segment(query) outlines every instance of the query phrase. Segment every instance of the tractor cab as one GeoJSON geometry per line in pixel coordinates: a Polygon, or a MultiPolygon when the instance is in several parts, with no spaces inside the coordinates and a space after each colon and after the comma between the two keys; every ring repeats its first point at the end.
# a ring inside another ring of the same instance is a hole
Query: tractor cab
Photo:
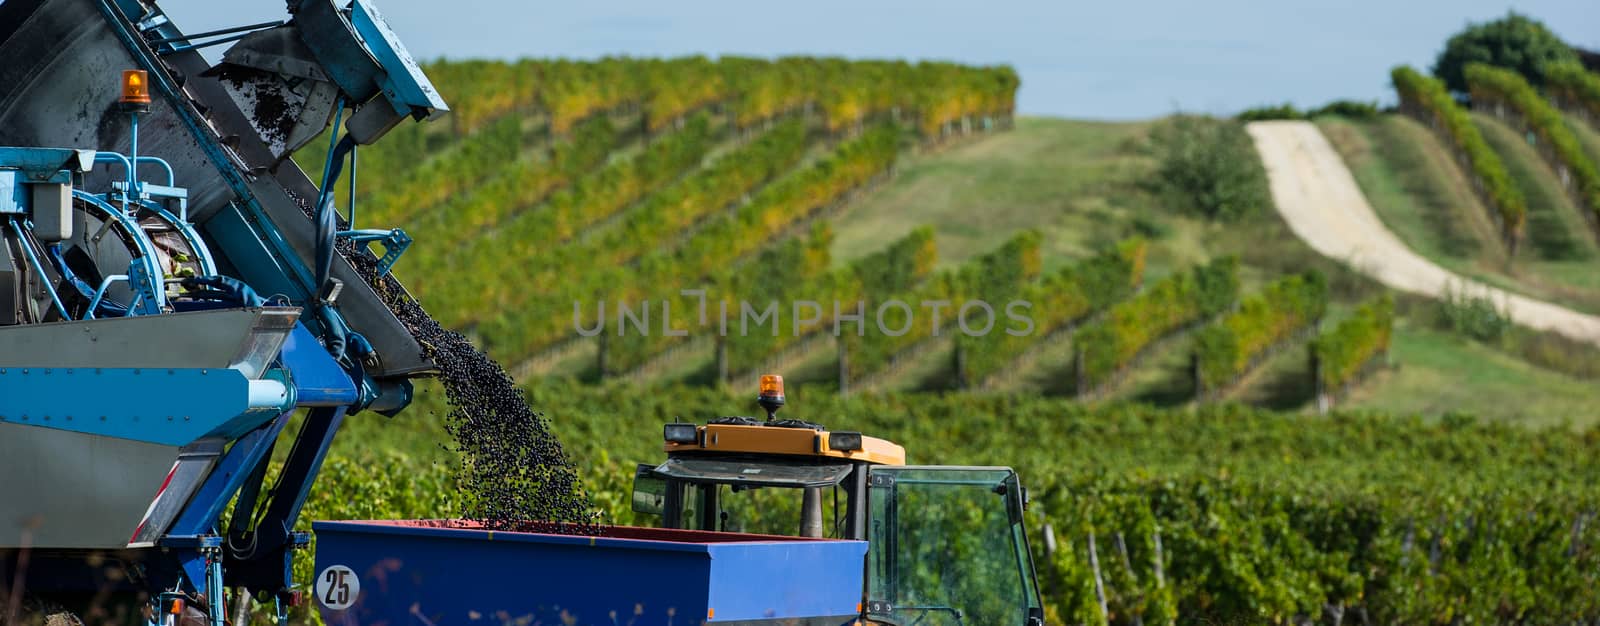
{"type": "Polygon", "coordinates": [[[1016,473],[1008,467],[907,466],[903,446],[850,431],[831,431],[821,424],[775,416],[784,401],[781,376],[762,376],[759,400],[768,418],[722,417],[704,424],[671,423],[664,426],[666,460],[658,465],[639,465],[634,480],[633,510],[659,516],[663,527],[671,528],[868,541],[863,618],[876,623],[935,626],[947,624],[1042,624],[1042,611],[1023,522],[1026,496],[1016,473]]]}

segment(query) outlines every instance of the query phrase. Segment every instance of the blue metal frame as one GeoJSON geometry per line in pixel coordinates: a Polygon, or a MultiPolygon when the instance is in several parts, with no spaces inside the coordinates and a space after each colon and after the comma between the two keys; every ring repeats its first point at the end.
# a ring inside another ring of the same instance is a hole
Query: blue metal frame
{"type": "MultiPolygon", "coordinates": [[[[167,173],[168,186],[153,186],[161,196],[180,199],[181,213],[186,213],[187,191],[171,186],[174,171],[165,160],[154,157],[128,157],[115,152],[98,152],[63,149],[0,148],[0,164],[21,168],[31,182],[71,183],[71,173],[86,165],[91,169],[94,163],[120,163],[127,179],[112,185],[122,191],[123,207],[119,208],[110,203],[117,194],[98,195],[79,189],[73,189],[73,197],[100,210],[103,218],[117,222],[124,231],[135,234],[131,238],[138,256],[126,273],[105,276],[93,295],[84,319],[93,319],[106,290],[114,282],[127,279],[136,296],[127,314],[156,314],[164,311],[165,295],[158,258],[138,222],[137,212],[140,208],[150,211],[171,225],[194,251],[202,274],[210,275],[217,272],[216,264],[207,246],[183,216],[176,216],[158,203],[141,200],[137,190],[145,186],[137,180],[134,163],[153,163],[161,166],[167,173]]],[[[43,264],[30,246],[24,246],[24,253],[33,271],[45,276],[43,264]]],[[[64,319],[71,317],[54,286],[47,284],[45,288],[64,319]]],[[[12,218],[9,224],[21,235],[24,227],[12,218]]]]}
{"type": "MultiPolygon", "coordinates": [[[[273,489],[262,490],[275,444],[294,414],[285,411],[269,423],[240,437],[231,447],[168,530],[162,546],[176,548],[177,565],[186,580],[196,585],[204,581],[208,598],[218,598],[225,583],[249,589],[276,591],[274,601],[280,624],[286,623],[287,599],[281,594],[292,586],[292,552],[309,544],[309,534],[291,531],[333,437],[343,419],[345,406],[311,410],[273,489]],[[232,527],[226,539],[217,535],[221,513],[237,493],[232,527]],[[223,578],[223,567],[228,567],[229,577],[223,578]]],[[[280,359],[299,381],[321,387],[307,390],[312,398],[356,398],[356,390],[350,381],[302,325],[297,325],[280,359]]],[[[211,611],[214,626],[224,617],[220,610],[211,611]]]]}
{"type": "Polygon", "coordinates": [[[125,274],[111,274],[103,277],[101,284],[97,287],[89,303],[84,319],[95,319],[101,303],[105,294],[111,285],[117,282],[129,281],[130,277],[125,274]]]}
{"type": "Polygon", "coordinates": [[[404,230],[397,228],[388,230],[374,229],[341,231],[337,233],[338,237],[349,239],[357,244],[365,244],[375,241],[380,243],[385,249],[385,254],[380,258],[376,268],[377,277],[386,275],[393,266],[414,241],[404,230]]]}
{"type": "Polygon", "coordinates": [[[232,446],[192,498],[190,503],[168,529],[170,536],[198,536],[217,532],[216,524],[228,502],[243,484],[250,472],[265,459],[293,415],[285,412],[268,424],[236,440],[232,446]]]}
{"type": "MultiPolygon", "coordinates": [[[[320,441],[314,459],[309,459],[297,439],[296,449],[280,475],[279,486],[267,495],[275,501],[279,490],[285,485],[300,484],[295,500],[302,503],[342,416],[343,406],[353,403],[357,397],[355,385],[302,324],[296,324],[278,358],[292,374],[302,406],[334,404],[337,417],[317,408],[301,435],[301,440],[309,433],[320,441]]],[[[218,524],[222,511],[237,493],[238,501],[233,520],[242,527],[257,508],[271,452],[293,414],[285,411],[270,422],[240,437],[227,452],[169,529],[167,534],[174,537],[199,537],[220,531],[218,524]]],[[[251,545],[259,546],[263,538],[270,544],[293,547],[300,541],[283,529],[292,528],[299,509],[298,504],[291,510],[281,512],[275,523],[265,519],[256,528],[251,545]]],[[[229,545],[228,558],[271,562],[272,558],[260,559],[253,553],[247,555],[229,545]]],[[[290,586],[291,580],[286,572],[272,585],[254,587],[273,589],[290,586]]],[[[184,563],[191,580],[198,580],[194,559],[190,558],[184,563]]]]}
{"type": "MultiPolygon", "coordinates": [[[[159,281],[163,274],[157,262],[159,258],[147,239],[143,237],[132,237],[140,256],[131,263],[127,274],[134,292],[147,296],[139,307],[129,306],[129,315],[160,314],[165,306],[165,291],[159,281]]],[[[117,221],[124,229],[138,234],[142,229],[133,215],[111,204],[105,197],[74,188],[73,193],[74,198],[99,208],[107,218],[117,221]]]]}
{"type": "Polygon", "coordinates": [[[164,312],[165,300],[165,290],[160,273],[149,271],[148,266],[154,263],[152,258],[150,263],[131,262],[128,272],[128,281],[134,292],[134,297],[129,306],[129,315],[156,315],[164,312]]]}
{"type": "MultiPolygon", "coordinates": [[[[179,566],[190,581],[204,581],[203,586],[195,585],[195,590],[205,593],[209,611],[210,626],[225,626],[226,620],[225,603],[223,538],[215,534],[198,536],[168,537],[162,541],[162,547],[173,550],[178,554],[179,566]]],[[[163,594],[163,602],[173,595],[163,594]]]]}
{"type": "Polygon", "coordinates": [[[233,585],[285,593],[292,584],[291,551],[300,547],[301,538],[291,531],[334,437],[345,416],[346,406],[311,409],[273,486],[263,499],[258,500],[265,477],[265,462],[258,465],[241,492],[232,515],[233,527],[229,529],[226,544],[229,571],[233,585]]]}
{"type": "Polygon", "coordinates": [[[352,406],[359,401],[358,387],[347,372],[335,362],[315,336],[302,324],[297,324],[286,340],[279,357],[284,366],[292,372],[298,395],[298,405],[304,407],[352,406]]]}
{"type": "Polygon", "coordinates": [[[142,197],[137,172],[137,164],[139,160],[138,147],[138,112],[129,112],[130,124],[130,138],[129,161],[131,165],[126,172],[128,181],[127,196],[131,199],[138,199],[142,197]]]}

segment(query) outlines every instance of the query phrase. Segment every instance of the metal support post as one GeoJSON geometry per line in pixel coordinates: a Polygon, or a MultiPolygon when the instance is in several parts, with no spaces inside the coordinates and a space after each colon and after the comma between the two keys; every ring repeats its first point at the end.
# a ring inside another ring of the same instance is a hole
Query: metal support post
{"type": "Polygon", "coordinates": [[[209,619],[211,626],[226,626],[226,612],[225,591],[223,579],[223,553],[221,547],[206,547],[201,550],[206,560],[207,579],[206,584],[206,596],[209,619]]]}
{"type": "Polygon", "coordinates": [[[139,160],[138,151],[138,112],[130,112],[130,148],[128,172],[128,185],[126,201],[124,205],[124,211],[131,216],[136,213],[135,203],[141,196],[138,183],[137,168],[139,160]]]}

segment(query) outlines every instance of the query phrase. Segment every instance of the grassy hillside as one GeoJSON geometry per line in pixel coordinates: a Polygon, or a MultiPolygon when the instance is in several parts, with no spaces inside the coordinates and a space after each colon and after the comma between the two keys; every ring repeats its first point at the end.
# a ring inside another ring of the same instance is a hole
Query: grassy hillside
{"type": "MultiPolygon", "coordinates": [[[[835,220],[834,256],[838,263],[863,256],[873,250],[875,240],[894,239],[926,224],[933,227],[941,265],[954,265],[1001,243],[1011,233],[1026,229],[1039,230],[1045,242],[1041,250],[1047,270],[1090,255],[1105,243],[1137,234],[1131,226],[1138,216],[1151,214],[1152,200],[1140,183],[1151,170],[1153,158],[1139,150],[1151,124],[1095,122],[1022,117],[1013,132],[1003,133],[971,145],[931,155],[909,155],[892,184],[860,201],[847,215],[835,220]]],[[[1202,260],[1198,243],[1187,252],[1168,245],[1151,262],[1157,271],[1202,260]]]]}
{"type": "Polygon", "coordinates": [[[1398,328],[1391,356],[1394,366],[1354,392],[1346,403],[1347,407],[1394,413],[1427,415],[1468,414],[1513,424],[1536,426],[1584,426],[1600,423],[1600,406],[1596,405],[1596,383],[1544,369],[1493,347],[1462,341],[1459,336],[1413,321],[1398,328]]]}
{"type": "MultiPolygon", "coordinates": [[[[1530,143],[1529,139],[1506,122],[1485,114],[1474,114],[1474,120],[1489,143],[1501,157],[1527,199],[1529,215],[1527,229],[1528,252],[1545,262],[1577,262],[1592,261],[1597,257],[1595,241],[1579,209],[1562,189],[1560,181],[1530,143]]],[[[1569,278],[1581,280],[1578,276],[1564,275],[1569,278]]]]}
{"type": "MultiPolygon", "coordinates": [[[[1373,293],[1374,287],[1308,250],[1274,214],[1257,216],[1238,224],[1213,224],[1165,210],[1143,183],[1154,165],[1143,144],[1150,124],[1021,118],[1016,131],[936,154],[908,157],[894,182],[862,201],[837,223],[835,253],[848,259],[853,247],[931,222],[940,243],[941,262],[959,262],[961,250],[982,249],[967,242],[999,239],[995,225],[1029,223],[1046,234],[1045,265],[1064,264],[1087,255],[1096,243],[1142,233],[1152,239],[1149,275],[1157,277],[1219,255],[1236,254],[1244,260],[1245,291],[1296,268],[1317,267],[1336,277],[1346,302],[1373,293]]],[[[1385,116],[1370,123],[1324,117],[1319,124],[1345,155],[1379,213],[1408,243],[1456,271],[1555,299],[1581,291],[1549,289],[1503,270],[1503,256],[1486,214],[1453,164],[1425,129],[1405,117],[1385,116]]],[[[1380,411],[1437,415],[1460,410],[1499,420],[1588,424],[1600,417],[1590,406],[1595,395],[1591,382],[1529,363],[1511,351],[1475,344],[1432,323],[1432,308],[1419,302],[1396,332],[1395,370],[1378,376],[1349,398],[1353,405],[1380,411]],[[1539,389],[1517,404],[1497,400],[1518,389],[1539,389]]],[[[1189,345],[1177,339],[1161,347],[1132,374],[1133,382],[1115,397],[1131,400],[1186,403],[1189,345]]],[[[1282,409],[1304,408],[1310,392],[1303,383],[1307,360],[1302,350],[1284,350],[1233,396],[1234,400],[1282,409]]],[[[1073,351],[1069,337],[1053,337],[1042,342],[996,390],[1064,394],[1073,351]]],[[[947,345],[919,357],[920,364],[887,388],[920,389],[947,369],[950,351],[947,345]]],[[[826,373],[831,351],[819,349],[812,367],[826,373]]],[[[1579,272],[1574,263],[1553,266],[1579,272]]]]}
{"type": "Polygon", "coordinates": [[[1487,139],[1497,150],[1528,198],[1529,216],[1525,248],[1517,258],[1509,259],[1504,246],[1499,242],[1487,210],[1472,189],[1472,184],[1437,137],[1408,117],[1390,113],[1371,120],[1352,120],[1334,117],[1321,117],[1316,123],[1341,154],[1384,224],[1412,249],[1451,270],[1499,287],[1588,312],[1600,312],[1600,284],[1593,271],[1595,246],[1584,221],[1537,154],[1501,122],[1484,116],[1475,116],[1487,139]]]}

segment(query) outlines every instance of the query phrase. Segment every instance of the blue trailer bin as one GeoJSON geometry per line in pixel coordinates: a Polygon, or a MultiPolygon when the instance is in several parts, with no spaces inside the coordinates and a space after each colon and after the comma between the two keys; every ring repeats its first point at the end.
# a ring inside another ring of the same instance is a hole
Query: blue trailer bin
{"type": "Polygon", "coordinates": [[[781,624],[838,626],[852,622],[861,610],[866,542],[650,528],[603,527],[597,537],[486,530],[474,522],[455,520],[317,521],[315,600],[328,625],[439,625],[687,626],[697,624],[781,624]]]}

